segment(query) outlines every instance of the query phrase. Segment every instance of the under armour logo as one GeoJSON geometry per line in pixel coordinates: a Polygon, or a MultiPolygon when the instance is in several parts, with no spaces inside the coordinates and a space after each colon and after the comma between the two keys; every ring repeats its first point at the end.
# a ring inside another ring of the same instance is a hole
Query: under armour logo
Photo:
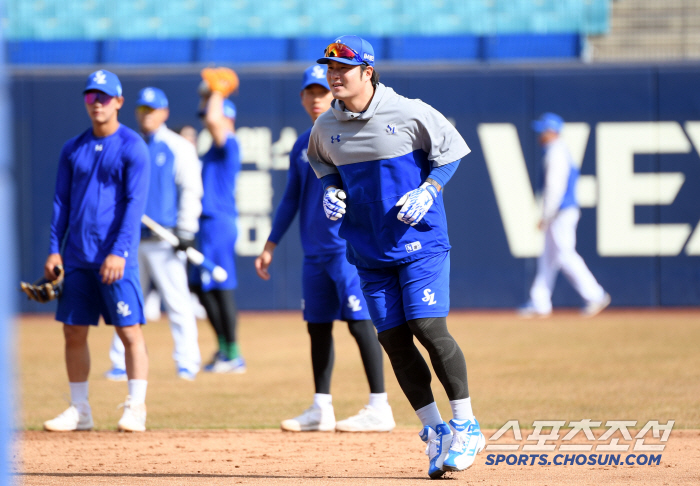
{"type": "Polygon", "coordinates": [[[430,289],[425,289],[424,292],[424,298],[422,298],[422,301],[428,303],[428,305],[433,305],[437,303],[435,300],[435,294],[433,291],[432,293],[430,289]]]}
{"type": "Polygon", "coordinates": [[[308,155],[307,153],[307,149],[303,149],[300,155],[301,160],[306,163],[309,163],[308,155]]]}
{"type": "Polygon", "coordinates": [[[318,65],[315,65],[312,70],[311,74],[313,77],[318,79],[325,78],[325,73],[322,67],[318,65]]]}
{"type": "Polygon", "coordinates": [[[396,126],[394,123],[392,123],[388,125],[386,129],[387,133],[391,134],[395,134],[396,126]]]}
{"type": "Polygon", "coordinates": [[[132,313],[129,309],[129,305],[127,304],[123,301],[119,301],[117,304],[117,314],[119,314],[125,317],[126,317],[132,314],[132,313]]]}
{"type": "Polygon", "coordinates": [[[361,310],[362,310],[361,303],[360,299],[355,296],[356,295],[350,295],[348,299],[348,305],[347,303],[348,308],[350,308],[352,312],[357,312],[361,310]]]}
{"type": "Polygon", "coordinates": [[[162,166],[165,164],[166,160],[166,156],[165,154],[161,152],[156,156],[155,162],[157,166],[162,166]]]}
{"type": "Polygon", "coordinates": [[[339,134],[334,137],[335,136],[331,136],[331,143],[340,142],[340,134],[339,134]]]}
{"type": "Polygon", "coordinates": [[[106,84],[107,82],[105,73],[101,70],[100,70],[96,72],[94,77],[93,80],[96,84],[106,84]]]}
{"type": "Polygon", "coordinates": [[[143,93],[143,99],[148,102],[150,102],[154,101],[155,97],[155,93],[152,89],[148,88],[146,88],[143,93]]]}
{"type": "Polygon", "coordinates": [[[97,152],[101,152],[103,149],[103,145],[101,144],[97,144],[95,147],[95,151],[97,152]]]}

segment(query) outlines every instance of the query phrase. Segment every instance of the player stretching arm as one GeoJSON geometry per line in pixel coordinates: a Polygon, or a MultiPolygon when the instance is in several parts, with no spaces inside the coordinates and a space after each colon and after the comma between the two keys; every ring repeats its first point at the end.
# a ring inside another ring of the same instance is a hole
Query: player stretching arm
{"type": "Polygon", "coordinates": [[[209,364],[205,366],[204,371],[218,373],[245,373],[246,365],[240,353],[237,337],[237,311],[234,294],[237,283],[235,271],[235,244],[237,237],[237,211],[234,193],[237,175],[241,167],[239,144],[235,134],[236,106],[226,97],[238,87],[238,78],[232,70],[226,68],[208,69],[202,71],[203,82],[200,88],[201,100],[199,113],[213,140],[211,147],[202,158],[202,177],[204,192],[198,237],[199,249],[207,257],[226,270],[228,277],[224,282],[216,282],[207,270],[196,267],[190,275],[190,283],[205,309],[217,336],[219,349],[209,364]]]}
{"type": "Polygon", "coordinates": [[[126,372],[128,379],[128,393],[123,415],[118,424],[120,430],[145,431],[146,412],[145,399],[147,386],[148,360],[141,324],[145,324],[137,255],[140,232],[140,219],[144,212],[149,181],[149,158],[147,146],[138,134],[117,122],[118,111],[123,105],[122,87],[116,74],[100,69],[89,76],[84,91],[85,106],[93,127],[65,143],[60,157],[51,225],[50,253],[45,264],[45,277],[53,280],[55,266],[63,263],[65,270],[64,290],[59,299],[56,320],[64,323],[65,357],[71,393],[71,406],[57,417],[44,423],[45,430],[55,431],[86,430],[92,428],[93,422],[88,397],[88,381],[90,358],[87,338],[90,325],[97,325],[101,314],[106,324],[113,325],[125,348],[126,372]]]}
{"type": "Polygon", "coordinates": [[[332,220],[342,219],[339,235],[347,241],[349,262],[357,266],[362,288],[381,344],[389,357],[398,382],[423,425],[420,437],[427,445],[430,478],[442,477],[445,470],[463,470],[470,466],[486,443],[472,411],[468,389],[466,364],[462,351],[447,329],[446,320],[449,310],[449,243],[441,189],[450,178],[458,163],[470,150],[455,128],[437,111],[421,101],[404,98],[378,81],[373,48],[366,40],[351,35],[339,37],[328,46],[318,63],[328,64],[327,79],[334,98],[331,109],[319,117],[312,130],[308,154],[310,163],[326,189],[323,201],[327,216],[332,220]],[[434,369],[449,398],[453,416],[449,424],[444,423],[432,394],[430,369],[414,343],[414,335],[427,350],[434,369]]]}
{"type": "MultiPolygon", "coordinates": [[[[333,430],[357,432],[390,431],[395,425],[384,387],[382,353],[363,298],[356,269],[346,261],[346,243],[338,236],[339,222],[328,224],[323,209],[318,203],[323,197],[323,187],[308,164],[307,151],[311,128],[299,137],[290,154],[290,165],[287,186],[273,223],[272,231],[262,253],[254,262],[259,276],[267,281],[270,277],[268,270],[273,258],[273,252],[294,218],[295,214],[300,210],[300,230],[304,252],[303,277],[303,312],[311,342],[311,357],[315,388],[313,405],[299,416],[282,422],[281,429],[293,431],[333,430]],[[334,351],[332,331],[334,320],[345,320],[359,347],[370,390],[369,403],[356,415],[336,423],[330,391],[330,384],[334,361],[334,351]]],[[[327,82],[325,66],[316,65],[305,70],[301,92],[301,103],[313,122],[329,108],[332,99],[327,82]]]]}

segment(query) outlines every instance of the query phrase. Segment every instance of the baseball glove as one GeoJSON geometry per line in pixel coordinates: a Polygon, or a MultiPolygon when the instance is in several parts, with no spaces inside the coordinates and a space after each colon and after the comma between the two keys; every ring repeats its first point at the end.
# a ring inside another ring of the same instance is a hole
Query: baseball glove
{"type": "Polygon", "coordinates": [[[211,92],[218,92],[222,94],[225,99],[239,87],[239,79],[236,73],[232,69],[224,67],[220,67],[218,68],[206,68],[201,71],[201,76],[203,80],[200,86],[200,95],[204,96],[211,92]]]}
{"type": "Polygon", "coordinates": [[[20,282],[21,290],[25,292],[29,299],[42,303],[44,303],[60,297],[63,290],[64,273],[61,265],[55,267],[54,272],[57,276],[58,275],[56,279],[49,281],[43,277],[32,284],[25,282],[20,282]]]}

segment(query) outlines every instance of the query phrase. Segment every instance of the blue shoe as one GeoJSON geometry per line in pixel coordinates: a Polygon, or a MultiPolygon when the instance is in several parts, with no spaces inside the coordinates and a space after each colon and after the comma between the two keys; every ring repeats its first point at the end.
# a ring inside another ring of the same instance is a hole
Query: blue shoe
{"type": "Polygon", "coordinates": [[[219,356],[212,364],[205,367],[205,371],[215,373],[229,373],[240,374],[245,373],[247,369],[245,361],[241,356],[233,359],[226,359],[222,356],[219,356]]]}
{"type": "Polygon", "coordinates": [[[485,439],[481,431],[478,421],[475,419],[459,422],[452,420],[448,423],[454,435],[449,449],[449,453],[443,464],[443,468],[447,471],[461,471],[470,467],[474,462],[476,455],[485,449],[485,439]]]}
{"type": "Polygon", "coordinates": [[[452,434],[448,425],[443,422],[434,429],[429,426],[425,426],[419,435],[421,439],[426,443],[426,448],[425,452],[429,457],[429,469],[428,473],[431,479],[436,479],[440,477],[444,474],[443,463],[448,454],[452,439],[452,434]]]}
{"type": "Polygon", "coordinates": [[[220,360],[225,359],[224,354],[219,351],[217,351],[214,355],[209,363],[204,366],[203,370],[207,372],[212,372],[213,369],[216,363],[220,360]]]}
{"type": "Polygon", "coordinates": [[[179,378],[180,378],[187,381],[194,381],[196,377],[197,373],[189,370],[185,368],[178,368],[177,374],[179,378]]]}
{"type": "Polygon", "coordinates": [[[120,382],[128,380],[127,373],[125,369],[113,368],[108,371],[104,373],[105,378],[111,381],[120,382]]]}

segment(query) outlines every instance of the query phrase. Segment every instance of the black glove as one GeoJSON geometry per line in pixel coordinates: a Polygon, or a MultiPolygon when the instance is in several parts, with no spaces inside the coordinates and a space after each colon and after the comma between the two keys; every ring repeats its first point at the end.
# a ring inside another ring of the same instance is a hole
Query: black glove
{"type": "Polygon", "coordinates": [[[186,251],[189,247],[194,247],[195,239],[193,233],[181,231],[177,231],[176,234],[179,240],[179,244],[176,248],[177,251],[186,251]]]}

